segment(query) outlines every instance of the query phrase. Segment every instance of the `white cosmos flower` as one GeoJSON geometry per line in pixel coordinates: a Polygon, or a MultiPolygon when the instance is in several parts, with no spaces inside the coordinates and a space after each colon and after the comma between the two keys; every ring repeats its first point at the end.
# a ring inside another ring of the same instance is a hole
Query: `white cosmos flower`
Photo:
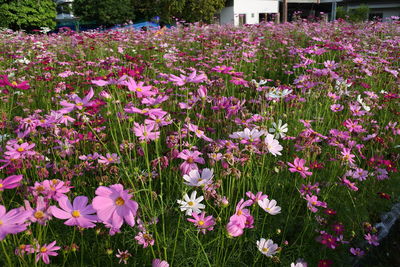
{"type": "Polygon", "coordinates": [[[235,132],[232,134],[228,136],[231,138],[238,138],[253,141],[260,138],[265,132],[266,131],[261,130],[261,131],[255,128],[251,130],[249,128],[245,128],[244,131],[239,132],[235,132]]]}
{"type": "Polygon", "coordinates": [[[365,111],[368,111],[366,112],[370,111],[370,107],[368,106],[364,103],[362,97],[361,99],[361,95],[358,95],[357,98],[357,102],[361,104],[365,111]]]}
{"type": "Polygon", "coordinates": [[[283,98],[289,95],[294,91],[290,89],[279,90],[275,89],[267,93],[266,94],[266,98],[274,98],[276,99],[283,98]]]}
{"type": "Polygon", "coordinates": [[[267,198],[266,198],[262,200],[258,200],[258,202],[257,202],[262,209],[268,213],[272,215],[275,215],[280,213],[281,211],[281,207],[276,205],[277,203],[275,199],[270,200],[267,198]]]}
{"type": "Polygon", "coordinates": [[[190,199],[187,193],[183,196],[184,200],[177,200],[177,203],[181,205],[180,210],[186,212],[186,215],[191,216],[193,212],[196,213],[201,213],[201,209],[205,209],[205,205],[200,203],[205,198],[202,196],[196,198],[197,191],[193,191],[191,194],[190,199]]]}
{"type": "Polygon", "coordinates": [[[201,175],[200,172],[197,170],[191,170],[189,173],[189,175],[185,174],[183,177],[186,182],[184,182],[186,185],[191,186],[200,186],[208,184],[212,182],[213,174],[213,169],[210,169],[206,168],[202,170],[201,175]]]}
{"type": "Polygon", "coordinates": [[[267,240],[263,238],[260,239],[260,240],[256,242],[258,248],[261,253],[268,257],[272,257],[273,255],[277,253],[278,247],[278,245],[276,244],[270,239],[267,240]]]}
{"type": "Polygon", "coordinates": [[[280,145],[278,140],[274,139],[274,137],[273,135],[268,133],[265,139],[265,143],[267,147],[269,153],[270,153],[275,156],[278,155],[283,155],[279,152],[283,150],[283,147],[280,145]]]}
{"type": "Polygon", "coordinates": [[[279,120],[277,125],[274,121],[272,124],[273,128],[271,128],[268,130],[272,133],[274,133],[276,139],[279,139],[281,137],[285,137],[286,135],[287,130],[288,132],[288,127],[287,123],[286,123],[282,125],[282,120],[279,120]]]}

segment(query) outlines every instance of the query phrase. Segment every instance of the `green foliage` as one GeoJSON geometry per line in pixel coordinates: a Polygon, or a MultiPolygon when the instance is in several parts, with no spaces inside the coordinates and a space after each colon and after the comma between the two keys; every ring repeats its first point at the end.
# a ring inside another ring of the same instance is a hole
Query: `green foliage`
{"type": "Polygon", "coordinates": [[[344,7],[338,7],[337,9],[337,13],[336,17],[338,18],[345,19],[349,18],[348,19],[353,22],[360,22],[368,20],[369,8],[367,5],[360,5],[358,8],[352,9],[348,11],[345,10],[344,7]]]}
{"type": "Polygon", "coordinates": [[[0,27],[5,27],[10,28],[14,30],[19,30],[23,29],[28,31],[42,27],[46,27],[53,28],[56,26],[55,17],[56,19],[56,3],[52,0],[0,0],[0,27]]]}
{"type": "Polygon", "coordinates": [[[349,19],[354,22],[360,22],[368,20],[369,8],[367,5],[360,5],[358,8],[350,10],[349,15],[349,19]]]}
{"type": "Polygon", "coordinates": [[[196,22],[200,21],[205,22],[212,22],[214,15],[220,11],[225,5],[226,0],[145,0],[137,2],[139,17],[146,19],[149,19],[155,16],[160,16],[161,20],[165,22],[169,23],[173,22],[173,17],[189,22],[196,22]]]}
{"type": "Polygon", "coordinates": [[[218,12],[223,8],[225,4],[225,0],[186,0],[184,9],[181,14],[181,18],[189,22],[195,22],[199,21],[208,22],[212,22],[214,15],[218,12]]]}
{"type": "Polygon", "coordinates": [[[347,15],[348,16],[347,12],[344,7],[337,7],[336,14],[336,18],[339,19],[346,19],[347,15]]]}
{"type": "Polygon", "coordinates": [[[106,25],[111,25],[118,24],[126,22],[135,18],[135,0],[75,0],[73,3],[73,11],[75,15],[79,17],[84,21],[96,21],[96,23],[106,25]]]}

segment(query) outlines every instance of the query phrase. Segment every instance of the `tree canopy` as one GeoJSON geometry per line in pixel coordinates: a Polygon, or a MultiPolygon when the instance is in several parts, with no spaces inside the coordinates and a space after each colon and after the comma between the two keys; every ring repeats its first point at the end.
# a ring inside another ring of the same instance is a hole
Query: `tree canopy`
{"type": "Polygon", "coordinates": [[[73,5],[73,9],[74,15],[79,17],[82,21],[94,21],[99,24],[108,25],[120,24],[135,18],[135,0],[74,0],[73,5]]]}
{"type": "Polygon", "coordinates": [[[5,27],[10,28],[14,30],[19,30],[23,29],[28,31],[42,27],[54,28],[56,25],[55,17],[56,19],[56,3],[52,0],[0,0],[0,27],[5,27]]]}

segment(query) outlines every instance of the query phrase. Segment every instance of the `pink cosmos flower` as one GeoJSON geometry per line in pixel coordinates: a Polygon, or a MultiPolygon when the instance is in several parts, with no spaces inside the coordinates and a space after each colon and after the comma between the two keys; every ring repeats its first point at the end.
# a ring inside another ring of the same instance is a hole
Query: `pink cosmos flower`
{"type": "Polygon", "coordinates": [[[79,96],[75,95],[72,96],[71,100],[76,103],[71,103],[65,100],[60,102],[60,105],[65,107],[57,112],[64,114],[71,112],[75,109],[81,110],[84,108],[82,107],[87,107],[91,105],[91,101],[90,101],[93,97],[94,96],[94,92],[92,88],[90,88],[90,90],[88,93],[84,98],[80,98],[79,96]]]}
{"type": "Polygon", "coordinates": [[[342,105],[338,104],[334,104],[330,106],[330,108],[333,112],[337,112],[342,111],[344,107],[342,105]]]}
{"type": "Polygon", "coordinates": [[[116,254],[116,257],[120,259],[119,262],[120,265],[121,263],[122,261],[125,264],[127,264],[127,260],[132,256],[129,252],[128,250],[122,251],[118,249],[118,254],[116,254]]]}
{"type": "Polygon", "coordinates": [[[173,83],[178,86],[182,86],[186,84],[187,83],[200,83],[207,80],[207,76],[204,74],[197,75],[197,71],[195,70],[188,76],[184,76],[182,73],[179,77],[174,75],[170,74],[169,81],[175,82],[173,83]]]}
{"type": "Polygon", "coordinates": [[[257,204],[258,201],[261,200],[268,198],[268,195],[263,194],[263,192],[258,192],[255,196],[251,191],[247,191],[249,192],[246,192],[246,196],[250,198],[253,202],[253,204],[257,204]]]}
{"type": "Polygon", "coordinates": [[[289,171],[293,173],[296,172],[300,173],[300,175],[304,178],[306,178],[308,176],[312,175],[312,172],[307,171],[309,168],[305,166],[304,165],[306,161],[303,159],[299,159],[301,158],[296,157],[293,164],[289,162],[287,164],[292,168],[289,168],[289,171]]]}
{"type": "Polygon", "coordinates": [[[198,230],[202,232],[204,235],[206,232],[207,231],[212,231],[215,224],[215,220],[214,220],[213,216],[209,216],[205,217],[206,212],[205,214],[204,210],[201,214],[193,213],[192,214],[192,215],[194,219],[188,218],[187,220],[190,222],[194,223],[195,226],[197,226],[198,230]]]}
{"type": "Polygon", "coordinates": [[[315,213],[319,210],[315,207],[320,207],[327,208],[327,204],[326,202],[318,201],[318,197],[314,195],[306,195],[305,200],[307,200],[307,206],[309,209],[311,211],[315,213]]]}
{"type": "Polygon", "coordinates": [[[17,143],[12,145],[6,146],[7,151],[3,153],[6,155],[11,159],[15,159],[24,158],[28,155],[34,155],[37,153],[36,152],[31,150],[35,145],[34,143],[30,144],[26,142],[25,143],[19,144],[17,143]]]}
{"type": "Polygon", "coordinates": [[[145,248],[149,246],[153,246],[155,241],[151,234],[149,234],[145,232],[139,232],[138,235],[135,236],[135,241],[136,239],[139,245],[143,245],[143,248],[145,248]]]}
{"type": "Polygon", "coordinates": [[[355,161],[354,159],[355,155],[351,153],[351,149],[349,148],[343,148],[342,153],[341,151],[342,156],[342,160],[349,163],[350,165],[354,165],[355,161]]]}
{"type": "Polygon", "coordinates": [[[197,137],[202,139],[208,142],[212,142],[213,140],[205,135],[204,132],[205,131],[200,130],[198,126],[190,123],[187,126],[188,130],[195,133],[197,137]]]}
{"type": "Polygon", "coordinates": [[[152,267],[169,267],[169,265],[167,261],[163,261],[160,259],[154,259],[152,262],[152,267]]]}
{"type": "Polygon", "coordinates": [[[358,186],[357,188],[356,183],[354,183],[344,177],[344,178],[341,179],[342,182],[345,186],[354,191],[358,191],[358,186]]]}
{"type": "Polygon", "coordinates": [[[186,149],[179,153],[177,157],[186,161],[180,165],[180,169],[183,174],[188,174],[192,170],[197,170],[198,168],[196,163],[205,164],[204,158],[198,157],[203,154],[202,153],[198,151],[191,151],[186,149]]]}
{"type": "Polygon", "coordinates": [[[65,182],[58,179],[53,179],[51,180],[44,180],[42,183],[43,188],[44,186],[44,191],[46,195],[45,197],[47,198],[51,198],[57,201],[58,201],[58,199],[65,196],[65,193],[68,193],[72,187],[73,186],[69,186],[70,182],[69,181],[65,182]]]}
{"type": "Polygon", "coordinates": [[[364,251],[359,248],[350,248],[351,255],[352,254],[355,256],[362,257],[365,253],[364,251]]]}
{"type": "Polygon", "coordinates": [[[97,215],[100,220],[113,226],[114,228],[119,229],[122,225],[124,221],[131,226],[135,226],[135,218],[138,208],[138,203],[132,200],[131,201],[132,195],[128,193],[128,190],[124,190],[122,184],[114,184],[109,187],[101,186],[97,188],[96,192],[95,192],[97,196],[93,199],[93,208],[97,211],[97,215]]]}
{"type": "Polygon", "coordinates": [[[26,220],[29,215],[30,214],[26,212],[19,208],[13,209],[7,212],[6,213],[6,208],[2,205],[0,205],[0,241],[4,239],[5,238],[7,234],[16,234],[25,230],[26,230],[27,225],[25,223],[26,220]]]}
{"type": "Polygon", "coordinates": [[[12,189],[17,187],[20,185],[20,181],[23,179],[23,175],[13,175],[4,179],[0,179],[0,192],[4,191],[4,189],[12,189]]]}
{"type": "Polygon", "coordinates": [[[138,124],[135,121],[133,130],[136,136],[139,137],[139,140],[147,142],[158,139],[160,135],[160,132],[158,131],[153,132],[151,131],[156,130],[157,126],[155,124],[147,125],[138,124]]]}
{"type": "Polygon", "coordinates": [[[32,208],[29,201],[28,200],[24,200],[25,206],[25,210],[28,212],[30,221],[35,223],[36,222],[42,225],[45,225],[47,221],[51,219],[51,215],[48,209],[48,204],[43,197],[44,196],[39,196],[36,201],[36,207],[32,208]]]}
{"type": "Polygon", "coordinates": [[[250,212],[247,208],[246,210],[245,208],[252,205],[254,200],[250,200],[244,201],[244,199],[241,199],[237,205],[236,207],[236,211],[234,215],[230,217],[230,221],[227,225],[227,230],[229,235],[234,237],[239,236],[243,234],[243,229],[248,228],[253,228],[253,224],[254,220],[252,216],[251,217],[250,212]]]}
{"type": "Polygon", "coordinates": [[[128,80],[128,81],[123,82],[123,84],[128,86],[128,90],[135,93],[138,98],[140,98],[152,96],[157,94],[157,92],[151,90],[152,88],[152,86],[143,86],[144,82],[140,82],[136,83],[136,82],[133,78],[129,77],[128,80]]]}
{"type": "Polygon", "coordinates": [[[92,205],[87,205],[89,199],[85,196],[77,196],[74,200],[72,205],[67,197],[63,197],[58,200],[59,205],[61,209],[55,206],[51,206],[50,209],[53,216],[59,219],[68,220],[64,224],[71,226],[78,226],[82,228],[91,228],[95,227],[95,223],[97,220],[97,216],[92,214],[96,213],[96,210],[93,209],[92,205]]]}
{"type": "Polygon", "coordinates": [[[378,236],[376,235],[372,235],[369,233],[364,236],[364,237],[366,241],[370,244],[374,246],[379,246],[380,243],[378,241],[378,236]]]}
{"type": "Polygon", "coordinates": [[[58,254],[56,251],[60,249],[62,247],[56,246],[55,247],[56,241],[51,242],[53,243],[43,245],[37,249],[37,253],[36,257],[35,262],[38,262],[40,259],[41,258],[45,264],[49,264],[50,262],[49,256],[57,256],[58,254]]]}
{"type": "Polygon", "coordinates": [[[99,156],[98,162],[102,164],[107,165],[114,163],[120,163],[120,159],[118,155],[115,153],[112,154],[108,153],[107,153],[105,157],[103,156],[99,156]]]}

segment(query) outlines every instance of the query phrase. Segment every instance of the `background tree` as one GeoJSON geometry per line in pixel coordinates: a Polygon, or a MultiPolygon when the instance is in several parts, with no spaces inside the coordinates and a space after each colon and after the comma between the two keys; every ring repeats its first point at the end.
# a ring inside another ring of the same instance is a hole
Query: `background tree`
{"type": "Polygon", "coordinates": [[[56,17],[56,3],[52,0],[0,0],[0,27],[5,27],[10,28],[14,30],[19,30],[23,29],[28,31],[42,27],[47,27],[53,29],[56,25],[55,19],[56,17]]]}
{"type": "Polygon", "coordinates": [[[126,22],[135,18],[135,2],[137,1],[131,0],[74,0],[73,5],[73,11],[74,15],[78,16],[81,20],[89,22],[90,21],[95,21],[96,23],[108,26],[112,25],[119,24],[126,22]]]}
{"type": "Polygon", "coordinates": [[[225,5],[226,0],[186,0],[184,8],[182,10],[180,18],[181,18],[188,22],[196,22],[200,21],[209,23],[213,21],[214,17],[225,5]]]}

